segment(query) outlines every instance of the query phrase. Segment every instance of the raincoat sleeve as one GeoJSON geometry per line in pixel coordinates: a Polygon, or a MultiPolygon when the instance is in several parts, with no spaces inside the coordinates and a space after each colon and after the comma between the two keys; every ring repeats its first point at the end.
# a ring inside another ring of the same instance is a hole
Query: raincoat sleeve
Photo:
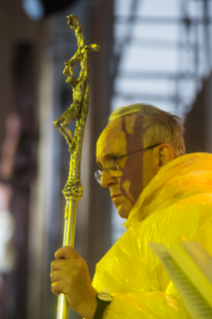
{"type": "Polygon", "coordinates": [[[192,318],[185,307],[185,306],[174,286],[171,281],[167,292],[163,293],[159,291],[152,292],[148,293],[133,293],[124,295],[120,293],[113,293],[113,301],[105,313],[104,319],[116,319],[120,318],[129,319],[141,319],[139,318],[148,319],[152,318],[157,319],[171,318],[174,319],[190,319],[192,318]],[[172,292],[171,295],[167,293],[172,292]]]}
{"type": "MultiPolygon", "coordinates": [[[[147,319],[163,319],[167,318],[178,319],[191,319],[191,318],[185,306],[174,285],[170,280],[164,267],[159,262],[155,269],[148,274],[144,268],[144,266],[139,267],[138,265],[142,265],[139,259],[139,255],[133,252],[133,247],[128,261],[125,256],[119,257],[118,260],[114,258],[114,264],[112,259],[103,260],[97,268],[97,276],[95,282],[95,288],[100,292],[106,292],[111,294],[113,298],[111,304],[107,307],[103,319],[138,319],[142,318],[147,319]],[[118,267],[118,272],[114,272],[112,268],[116,262],[120,265],[124,265],[124,267],[118,267]],[[129,264],[132,254],[135,267],[127,265],[129,264]],[[151,287],[152,291],[145,292],[147,285],[151,287]],[[110,282],[115,289],[110,293],[110,282]],[[127,291],[127,285],[135,291],[127,291]],[[128,267],[125,274],[122,271],[128,267]],[[107,269],[105,264],[102,262],[107,262],[107,269]],[[101,278],[101,285],[98,284],[101,278]],[[139,293],[139,286],[142,287],[139,293]],[[109,264],[109,260],[112,265],[109,264]],[[129,275],[127,278],[127,272],[129,275]]],[[[128,241],[130,236],[125,236],[128,241]]],[[[125,249],[126,254],[129,252],[125,249]]]]}

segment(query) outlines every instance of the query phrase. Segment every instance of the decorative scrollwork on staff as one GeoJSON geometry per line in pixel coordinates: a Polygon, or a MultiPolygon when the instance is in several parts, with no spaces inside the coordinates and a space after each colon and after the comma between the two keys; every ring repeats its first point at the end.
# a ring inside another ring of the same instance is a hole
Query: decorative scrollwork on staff
{"type": "MultiPolygon", "coordinates": [[[[76,15],[70,15],[68,18],[68,24],[75,32],[77,40],[78,48],[75,54],[70,60],[65,62],[65,68],[63,72],[67,77],[66,82],[71,85],[73,92],[73,101],[69,108],[62,114],[59,117],[54,123],[59,132],[65,137],[68,144],[71,155],[70,158],[70,165],[68,179],[63,191],[66,201],[63,240],[63,246],[70,245],[74,248],[75,231],[77,207],[77,203],[83,194],[83,187],[80,180],[80,168],[82,147],[85,125],[89,108],[90,96],[90,83],[89,60],[88,53],[92,51],[100,51],[100,46],[96,44],[86,45],[84,37],[81,23],[76,15]],[[80,62],[81,69],[77,80],[73,71],[73,67],[78,62],[80,62]],[[69,123],[76,119],[76,126],[73,137],[68,125],[69,123]]],[[[58,300],[57,319],[68,319],[68,303],[64,294],[60,294],[58,300]]]]}
{"type": "Polygon", "coordinates": [[[75,54],[70,60],[65,62],[65,68],[63,72],[67,77],[66,82],[72,86],[73,92],[73,101],[69,108],[54,122],[54,124],[60,133],[66,138],[71,154],[71,161],[68,181],[63,191],[64,195],[68,192],[70,196],[70,192],[74,195],[80,197],[82,196],[82,187],[79,179],[80,175],[80,167],[82,146],[85,124],[88,112],[90,96],[89,92],[90,88],[89,60],[88,53],[92,51],[100,51],[100,46],[96,44],[86,45],[81,23],[76,15],[70,15],[68,18],[68,24],[75,32],[77,40],[78,48],[75,54]],[[67,125],[76,118],[77,120],[75,132],[73,138],[72,134],[67,125]],[[72,69],[79,60],[81,67],[78,79],[77,80],[72,69]]]}

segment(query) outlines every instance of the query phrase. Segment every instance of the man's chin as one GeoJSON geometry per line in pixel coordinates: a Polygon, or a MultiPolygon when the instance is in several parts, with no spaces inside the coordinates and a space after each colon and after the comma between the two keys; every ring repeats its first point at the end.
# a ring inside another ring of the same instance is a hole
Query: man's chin
{"type": "Polygon", "coordinates": [[[118,213],[121,218],[123,218],[127,219],[129,215],[130,211],[131,210],[128,210],[121,205],[120,204],[117,208],[118,213]]]}

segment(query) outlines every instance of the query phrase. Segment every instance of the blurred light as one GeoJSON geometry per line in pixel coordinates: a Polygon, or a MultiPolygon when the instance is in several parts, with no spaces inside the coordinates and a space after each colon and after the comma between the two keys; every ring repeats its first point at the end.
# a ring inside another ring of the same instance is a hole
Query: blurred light
{"type": "Polygon", "coordinates": [[[9,211],[6,211],[0,210],[0,273],[8,273],[12,271],[14,269],[15,265],[15,257],[13,244],[12,240],[14,235],[15,224],[14,223],[14,219],[12,215],[9,211]]]}
{"type": "Polygon", "coordinates": [[[66,9],[76,2],[80,2],[81,0],[30,0],[22,0],[22,5],[25,12],[30,18],[34,20],[38,20],[42,19],[51,14],[54,14],[66,9]]]}
{"type": "Polygon", "coordinates": [[[43,4],[41,1],[42,0],[22,0],[23,7],[25,12],[30,18],[34,20],[38,20],[44,17],[45,12],[43,4]]]}

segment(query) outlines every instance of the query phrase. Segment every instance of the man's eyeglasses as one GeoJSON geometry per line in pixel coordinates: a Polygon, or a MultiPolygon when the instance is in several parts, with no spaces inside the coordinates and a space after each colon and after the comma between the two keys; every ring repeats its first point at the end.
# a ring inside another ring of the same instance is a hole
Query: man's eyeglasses
{"type": "Polygon", "coordinates": [[[161,145],[161,142],[160,144],[156,144],[143,149],[142,149],[129,153],[122,156],[110,159],[109,160],[105,162],[105,167],[97,170],[94,174],[94,176],[96,180],[99,184],[101,184],[103,171],[104,171],[112,177],[117,177],[122,175],[122,170],[121,172],[120,168],[116,162],[120,159],[138,152],[150,149],[155,147],[161,145]]]}

